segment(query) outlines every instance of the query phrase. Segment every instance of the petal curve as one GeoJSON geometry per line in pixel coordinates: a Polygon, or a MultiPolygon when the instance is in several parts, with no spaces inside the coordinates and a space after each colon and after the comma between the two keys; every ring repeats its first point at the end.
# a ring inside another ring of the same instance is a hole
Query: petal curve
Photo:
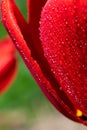
{"type": "Polygon", "coordinates": [[[41,21],[40,30],[41,39],[45,55],[56,78],[59,82],[63,90],[71,101],[75,107],[76,109],[80,109],[83,113],[85,115],[87,115],[87,9],[87,0],[83,1],[78,0],[72,1],[74,0],[60,0],[48,0],[48,1],[43,10],[42,13],[41,21]]]}
{"type": "Polygon", "coordinates": [[[0,41],[0,94],[1,94],[6,90],[7,90],[9,86],[10,88],[10,86],[13,82],[17,74],[17,60],[15,54],[15,49],[14,45],[13,45],[11,40],[9,39],[11,38],[7,38],[5,39],[0,41]]]}
{"type": "MultiPolygon", "coordinates": [[[[19,24],[17,16],[14,12],[15,2],[14,4],[13,0],[2,0],[2,21],[10,35],[14,43],[15,44],[28,68],[44,93],[56,108],[65,115],[69,118],[78,122],[83,122],[77,117],[76,116],[76,112],[74,108],[72,103],[69,100],[66,95],[63,91],[61,91],[58,80],[56,80],[55,76],[52,71],[48,63],[48,62],[44,56],[43,50],[41,45],[40,40],[36,43],[34,40],[30,26],[29,24],[26,30],[26,27],[23,31],[23,29],[19,24]]],[[[21,23],[22,25],[22,20],[21,23]]]]}

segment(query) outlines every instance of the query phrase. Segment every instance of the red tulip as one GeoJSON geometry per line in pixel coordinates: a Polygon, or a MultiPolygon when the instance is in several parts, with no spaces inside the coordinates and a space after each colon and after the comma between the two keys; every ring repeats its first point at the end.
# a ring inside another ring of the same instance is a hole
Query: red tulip
{"type": "Polygon", "coordinates": [[[87,65],[87,37],[87,0],[37,0],[39,1],[32,0],[28,0],[28,23],[26,22],[14,1],[15,0],[2,0],[2,21],[23,59],[38,84],[44,93],[48,98],[53,105],[62,113],[67,117],[75,121],[80,122],[87,125],[87,65]],[[39,30],[39,25],[40,27],[40,33],[39,30]],[[41,15],[41,20],[40,18],[41,15]]]}
{"type": "Polygon", "coordinates": [[[1,94],[6,90],[7,90],[10,85],[11,85],[15,78],[17,70],[17,63],[15,55],[15,49],[14,45],[13,45],[11,40],[9,39],[11,38],[6,38],[8,39],[1,40],[0,43],[0,94],[1,94]]]}

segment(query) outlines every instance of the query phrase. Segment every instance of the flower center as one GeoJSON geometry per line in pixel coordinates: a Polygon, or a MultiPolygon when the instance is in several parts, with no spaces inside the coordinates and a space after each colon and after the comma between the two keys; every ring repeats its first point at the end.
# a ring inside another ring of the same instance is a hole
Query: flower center
{"type": "Polygon", "coordinates": [[[83,111],[81,111],[78,109],[77,108],[76,115],[76,116],[85,121],[87,121],[87,116],[86,116],[81,112],[83,111]]]}

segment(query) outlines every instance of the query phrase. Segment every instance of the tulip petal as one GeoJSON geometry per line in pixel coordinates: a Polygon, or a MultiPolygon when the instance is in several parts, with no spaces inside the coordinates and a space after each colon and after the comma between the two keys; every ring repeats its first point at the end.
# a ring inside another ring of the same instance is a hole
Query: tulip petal
{"type": "Polygon", "coordinates": [[[11,38],[6,38],[8,39],[5,39],[1,41],[0,42],[0,94],[1,94],[6,90],[7,90],[9,86],[10,88],[10,86],[14,80],[17,72],[17,63],[15,55],[15,49],[14,45],[13,45],[11,40],[9,39],[11,38]]]}
{"type": "MultiPolygon", "coordinates": [[[[34,1],[36,0],[28,0],[28,15],[29,27],[29,31],[31,35],[32,39],[33,45],[37,51],[40,55],[43,55],[41,44],[41,42],[39,38],[39,24],[42,7],[46,4],[44,3],[48,0],[40,0],[34,1]],[[38,42],[38,46],[37,44],[38,42]]],[[[30,42],[30,39],[29,40],[30,42]]]]}
{"type": "MultiPolygon", "coordinates": [[[[39,24],[39,21],[41,13],[42,8],[45,4],[47,0],[36,0],[38,1],[32,0],[28,0],[28,19],[29,23],[30,23],[35,26],[37,24],[39,24]],[[35,24],[33,24],[34,21],[35,24]]],[[[36,28],[37,28],[37,27],[36,26],[36,28]]]]}
{"type": "Polygon", "coordinates": [[[36,0],[38,1],[32,0],[28,0],[28,14],[29,28],[31,30],[31,34],[35,37],[33,39],[35,43],[38,42],[40,42],[39,37],[39,30],[38,27],[39,29],[39,24],[41,12],[42,8],[45,4],[47,0],[36,0]]]}
{"type": "MultiPolygon", "coordinates": [[[[29,25],[29,31],[28,28],[24,30],[22,28],[19,24],[17,15],[13,12],[15,11],[14,8],[15,5],[12,0],[2,0],[2,21],[10,35],[14,43],[19,51],[21,55],[24,60],[25,63],[32,74],[36,81],[37,82],[44,93],[56,108],[65,115],[73,120],[78,121],[76,122],[81,122],[80,117],[79,119],[76,115],[76,112],[73,106],[73,105],[66,95],[64,91],[61,91],[61,87],[59,85],[58,80],[56,80],[55,76],[52,71],[48,63],[48,62],[45,57],[43,51],[40,41],[36,43],[34,39],[33,38],[32,32],[29,25]],[[26,35],[25,37],[25,34],[27,32],[28,32],[26,35]]],[[[22,22],[21,20],[21,24],[22,26],[22,22]]],[[[37,42],[37,39],[36,40],[37,42]]]]}
{"type": "Polygon", "coordinates": [[[55,75],[55,78],[58,80],[62,90],[64,91],[70,100],[73,104],[76,110],[78,109],[82,111],[83,115],[85,115],[86,116],[86,120],[87,122],[87,0],[81,1],[75,0],[77,1],[69,0],[48,0],[42,12],[40,30],[41,40],[45,55],[50,65],[52,71],[55,75]]]}

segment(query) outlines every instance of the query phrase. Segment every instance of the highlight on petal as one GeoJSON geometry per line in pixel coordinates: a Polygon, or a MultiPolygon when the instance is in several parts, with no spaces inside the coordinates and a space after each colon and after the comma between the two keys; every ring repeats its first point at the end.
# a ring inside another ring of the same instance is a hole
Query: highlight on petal
{"type": "MultiPolygon", "coordinates": [[[[2,4],[1,8],[2,12],[2,21],[13,41],[16,47],[20,53],[25,63],[36,81],[40,87],[41,89],[50,101],[57,109],[67,117],[75,121],[80,122],[86,125],[87,125],[87,117],[82,113],[84,113],[81,108],[77,103],[76,100],[72,99],[70,95],[72,94],[72,97],[76,95],[73,95],[73,88],[70,92],[68,88],[70,86],[70,82],[65,82],[67,79],[64,72],[61,73],[61,63],[63,66],[63,59],[64,61],[65,69],[68,70],[66,63],[68,64],[69,63],[65,61],[65,57],[60,59],[58,59],[59,56],[63,57],[65,54],[69,59],[72,57],[67,56],[68,54],[66,55],[67,50],[65,49],[67,45],[72,46],[68,43],[63,45],[65,46],[60,48],[57,44],[60,43],[59,46],[61,46],[61,42],[62,42],[64,38],[69,41],[66,36],[70,37],[70,41],[72,44],[71,40],[73,40],[70,34],[73,31],[67,32],[68,25],[66,20],[66,24],[62,22],[68,13],[67,17],[70,21],[71,26],[70,30],[74,29],[75,27],[72,23],[72,14],[70,17],[70,15],[74,10],[73,5],[78,11],[77,6],[78,8],[77,4],[72,2],[72,0],[47,0],[49,1],[42,0],[42,4],[40,0],[39,0],[40,4],[39,6],[38,4],[38,11],[36,8],[36,14],[33,14],[33,10],[31,10],[35,7],[35,3],[34,0],[28,1],[28,9],[31,5],[32,9],[31,7],[28,11],[29,16],[29,23],[26,22],[22,16],[14,0],[2,0],[2,4]],[[62,10],[68,9],[63,7],[67,7],[68,5],[70,13],[68,11],[63,14],[62,10]],[[39,33],[39,21],[41,24],[40,29],[41,40],[40,42],[39,33]],[[42,6],[43,8],[41,21],[38,20],[40,20],[40,13],[42,6]],[[59,17],[62,19],[57,19],[57,17],[59,17]],[[59,28],[60,26],[59,31],[58,30],[58,26],[59,28]],[[59,12],[56,10],[59,9],[59,12]],[[67,88],[65,86],[66,84],[67,88]],[[35,22],[34,20],[35,17],[35,22]],[[60,64],[57,63],[59,62],[60,64]]],[[[73,36],[73,39],[76,33],[74,30],[73,36]]],[[[77,15],[75,14],[74,13],[73,18],[77,15]]],[[[73,64],[69,67],[70,72],[71,72],[70,68],[73,64]]],[[[73,76],[73,74],[71,73],[70,74],[73,76]]]]}
{"type": "Polygon", "coordinates": [[[14,46],[11,40],[9,39],[11,38],[5,38],[7,39],[0,40],[0,94],[1,94],[8,89],[13,82],[17,74],[17,60],[15,55],[15,51],[16,51],[14,46]]]}

